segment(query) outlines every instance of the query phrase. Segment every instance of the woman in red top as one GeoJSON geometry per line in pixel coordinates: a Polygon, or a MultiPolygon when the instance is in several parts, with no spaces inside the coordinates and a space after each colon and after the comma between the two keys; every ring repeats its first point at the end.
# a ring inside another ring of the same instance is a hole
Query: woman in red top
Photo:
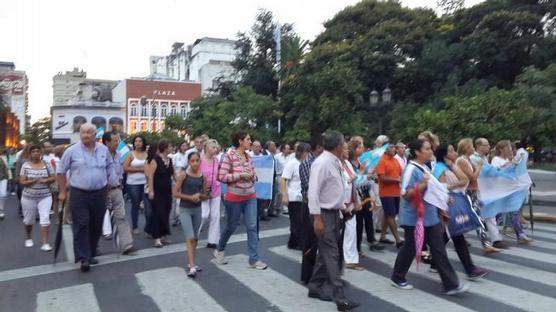
{"type": "Polygon", "coordinates": [[[224,156],[219,172],[219,180],[223,183],[227,183],[227,192],[224,198],[227,220],[225,228],[220,237],[220,240],[217,248],[214,252],[215,262],[222,265],[227,263],[224,252],[224,250],[231,236],[235,231],[240,221],[241,214],[243,214],[247,233],[248,240],[249,264],[251,268],[262,270],[266,269],[267,265],[259,259],[258,251],[257,222],[257,200],[254,185],[256,178],[253,164],[247,152],[251,146],[251,139],[248,133],[244,131],[238,131],[232,135],[232,143],[236,147],[229,150],[224,156]]]}

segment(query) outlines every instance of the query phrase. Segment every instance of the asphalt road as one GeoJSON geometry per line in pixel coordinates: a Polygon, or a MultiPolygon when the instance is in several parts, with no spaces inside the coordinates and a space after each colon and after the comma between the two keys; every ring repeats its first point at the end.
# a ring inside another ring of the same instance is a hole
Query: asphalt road
{"type": "MultiPolygon", "coordinates": [[[[134,236],[139,251],[133,256],[117,256],[112,242],[102,240],[100,250],[105,254],[98,258],[101,263],[86,274],[79,272],[63,246],[57,266],[52,265],[52,253],[40,252],[38,244],[33,248],[25,248],[23,227],[18,216],[14,198],[10,198],[7,218],[0,222],[0,312],[51,311],[231,311],[335,311],[333,304],[308,298],[306,288],[299,283],[301,253],[285,248],[289,231],[289,220],[284,216],[261,224],[259,251],[263,260],[269,264],[269,270],[259,271],[247,268],[246,238],[241,229],[232,239],[226,251],[231,260],[227,266],[217,266],[210,262],[212,251],[201,247],[198,252],[198,264],[204,269],[194,281],[186,277],[184,269],[186,265],[185,246],[180,227],[173,228],[173,244],[160,249],[152,248],[152,241],[141,235],[134,236]]],[[[556,311],[556,225],[537,223],[531,245],[518,245],[507,237],[511,248],[499,254],[486,255],[481,252],[479,242],[474,234],[468,234],[473,259],[476,264],[491,271],[485,280],[470,282],[471,292],[460,296],[448,297],[443,294],[438,275],[428,271],[428,265],[423,265],[418,271],[413,266],[407,278],[416,288],[410,291],[396,290],[388,284],[397,251],[393,246],[381,252],[366,251],[361,263],[366,269],[360,272],[346,270],[343,277],[349,284],[346,289],[347,296],[363,304],[357,311],[556,311]]],[[[462,267],[453,248],[449,245],[449,257],[463,280],[462,267]]],[[[38,227],[34,233],[38,242],[38,227]]]]}

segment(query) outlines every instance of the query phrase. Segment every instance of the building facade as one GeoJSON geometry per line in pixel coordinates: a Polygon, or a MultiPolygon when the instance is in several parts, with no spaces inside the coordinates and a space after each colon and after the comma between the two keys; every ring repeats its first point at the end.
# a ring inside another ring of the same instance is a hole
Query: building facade
{"type": "Polygon", "coordinates": [[[53,79],[54,103],[51,108],[51,116],[52,124],[51,128],[52,140],[55,144],[73,143],[79,140],[79,127],[86,122],[92,122],[97,128],[101,128],[107,131],[124,132],[125,128],[125,107],[122,102],[117,102],[113,101],[112,91],[119,81],[86,78],[86,72],[74,68],[73,71],[68,71],[65,73],[58,73],[53,79]]]}
{"type": "Polygon", "coordinates": [[[20,134],[24,134],[26,129],[29,125],[30,121],[30,117],[28,114],[28,79],[25,71],[16,70],[15,64],[11,62],[0,62],[0,93],[6,106],[9,107],[11,112],[16,116],[19,123],[19,130],[20,134]]]}
{"type": "Polygon", "coordinates": [[[19,146],[19,142],[20,128],[19,130],[20,123],[16,115],[11,112],[11,109],[1,104],[0,105],[0,147],[5,147],[14,148],[19,146]]]}
{"type": "Polygon", "coordinates": [[[172,47],[172,52],[167,56],[150,56],[150,74],[167,76],[170,79],[180,81],[192,81],[201,83],[202,93],[205,94],[215,87],[217,80],[221,78],[228,79],[233,79],[234,70],[231,64],[237,55],[237,51],[235,47],[236,42],[232,40],[205,37],[197,40],[186,48],[183,47],[183,43],[174,43],[172,47]]]}
{"type": "Polygon", "coordinates": [[[113,90],[113,95],[114,101],[123,103],[125,107],[125,132],[129,134],[145,131],[150,131],[154,132],[163,130],[165,127],[165,120],[167,116],[174,115],[178,115],[185,118],[191,109],[191,102],[201,96],[201,84],[192,82],[174,81],[143,79],[127,79],[120,82],[113,90]]]}

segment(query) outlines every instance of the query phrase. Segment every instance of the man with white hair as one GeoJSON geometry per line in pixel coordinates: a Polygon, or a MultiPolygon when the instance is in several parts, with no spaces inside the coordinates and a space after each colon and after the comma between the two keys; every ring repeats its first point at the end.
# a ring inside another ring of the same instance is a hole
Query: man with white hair
{"type": "Polygon", "coordinates": [[[113,160],[107,147],[95,141],[96,127],[90,123],[85,123],[80,128],[80,141],[67,149],[63,156],[57,169],[57,178],[59,186],[59,202],[65,202],[67,195],[67,182],[71,190],[70,204],[72,210],[75,263],[80,262],[82,272],[88,272],[91,264],[99,264],[95,258],[97,251],[98,241],[102,233],[103,218],[106,210],[107,188],[108,184],[115,185],[119,183],[114,173],[113,160]],[[69,170],[69,177],[65,176],[69,170]]]}

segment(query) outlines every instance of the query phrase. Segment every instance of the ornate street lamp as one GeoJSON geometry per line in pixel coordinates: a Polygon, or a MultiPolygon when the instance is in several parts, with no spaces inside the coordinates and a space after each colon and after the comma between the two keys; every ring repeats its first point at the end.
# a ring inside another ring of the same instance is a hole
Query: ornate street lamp
{"type": "Polygon", "coordinates": [[[391,103],[392,93],[390,89],[386,87],[381,94],[377,91],[373,89],[369,94],[369,104],[372,109],[376,109],[378,116],[378,125],[379,135],[383,134],[382,123],[383,114],[385,113],[385,108],[391,103]]]}

